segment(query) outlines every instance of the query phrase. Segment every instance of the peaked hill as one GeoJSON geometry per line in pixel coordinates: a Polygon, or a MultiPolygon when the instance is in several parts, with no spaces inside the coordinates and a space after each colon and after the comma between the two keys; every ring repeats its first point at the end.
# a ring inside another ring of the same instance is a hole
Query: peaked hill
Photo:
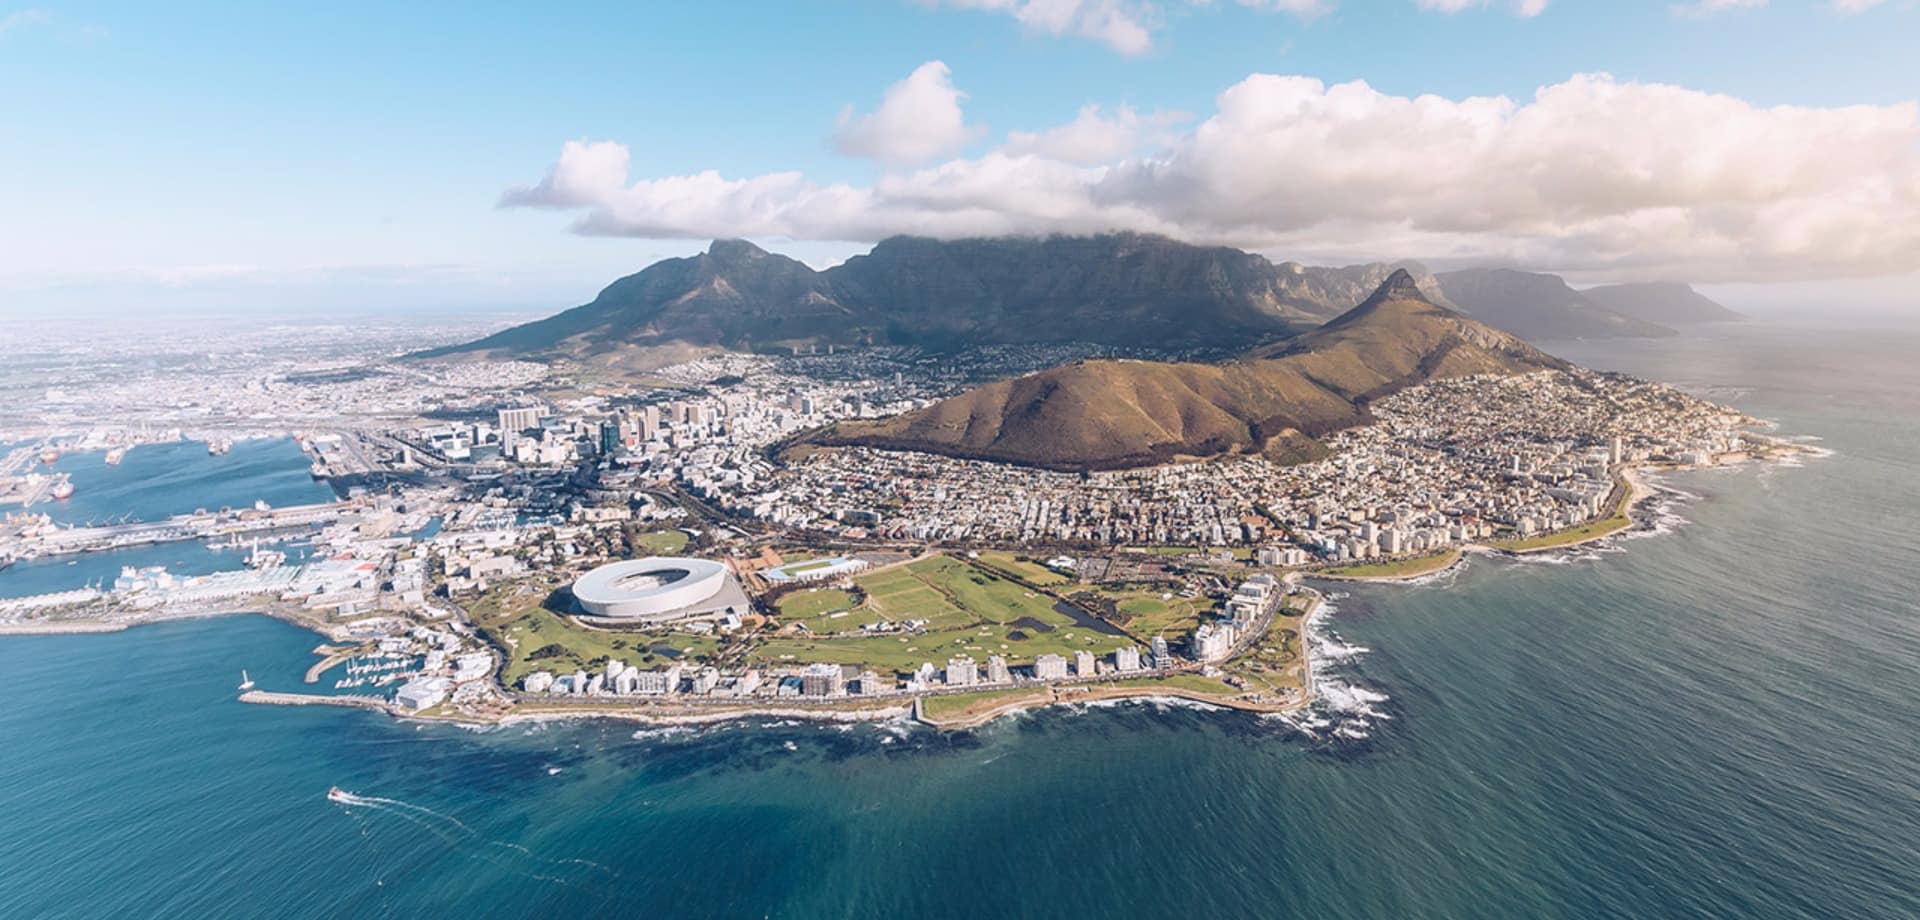
{"type": "Polygon", "coordinates": [[[882,420],[845,422],[810,434],[804,441],[822,445],[860,445],[1068,470],[1113,469],[1237,453],[1263,453],[1281,462],[1297,462],[1325,454],[1316,437],[1367,421],[1367,402],[1430,379],[1489,373],[1506,374],[1566,366],[1508,333],[1495,330],[1430,301],[1409,272],[1397,269],[1366,301],[1318,329],[1290,342],[1266,347],[1224,364],[1089,360],[977,388],[913,412],[882,420]]]}

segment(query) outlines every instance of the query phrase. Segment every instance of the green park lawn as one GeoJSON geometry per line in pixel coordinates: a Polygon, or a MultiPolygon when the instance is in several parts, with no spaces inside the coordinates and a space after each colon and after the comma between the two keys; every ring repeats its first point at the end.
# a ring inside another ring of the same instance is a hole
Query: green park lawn
{"type": "Polygon", "coordinates": [[[1343,566],[1323,570],[1316,574],[1354,578],[1402,578],[1431,573],[1445,569],[1459,559],[1461,552],[1457,547],[1410,558],[1388,560],[1343,566]]]}
{"type": "Polygon", "coordinates": [[[689,542],[689,537],[684,531],[669,529],[649,532],[637,535],[634,539],[636,549],[655,555],[670,555],[683,551],[689,542]]]}
{"type": "Polygon", "coordinates": [[[861,665],[887,671],[909,671],[926,661],[942,666],[949,657],[965,653],[984,663],[988,655],[1001,654],[1012,664],[1028,663],[1042,653],[1069,654],[1082,648],[1102,656],[1132,641],[1105,628],[1077,624],[1074,618],[1055,610],[1056,597],[1035,591],[965,561],[947,556],[935,556],[861,576],[855,581],[867,598],[851,625],[883,619],[899,622],[915,619],[928,620],[926,632],[912,635],[889,634],[843,638],[776,638],[764,640],[751,652],[754,660],[767,664],[822,662],[861,665]]]}
{"type": "Polygon", "coordinates": [[[1038,562],[1019,559],[1015,553],[1000,551],[982,551],[980,555],[980,561],[995,568],[1011,573],[1033,584],[1045,587],[1063,584],[1071,580],[1068,576],[1049,568],[1038,562]]]}

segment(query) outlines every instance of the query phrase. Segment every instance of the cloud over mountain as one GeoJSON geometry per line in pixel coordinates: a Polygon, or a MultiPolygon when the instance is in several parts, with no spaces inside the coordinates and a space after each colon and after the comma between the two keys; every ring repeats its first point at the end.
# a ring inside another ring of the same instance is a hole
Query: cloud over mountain
{"type": "Polygon", "coordinates": [[[960,104],[965,95],[954,87],[948,65],[936,60],[921,65],[903,80],[888,87],[878,108],[869,114],[856,114],[851,106],[843,109],[834,139],[837,150],[850,155],[870,157],[892,164],[914,164],[957,150],[979,133],[967,124],[960,104]]]}
{"type": "MultiPolygon", "coordinates": [[[[1162,126],[1148,153],[1137,153],[1141,116],[1087,109],[1058,129],[1015,136],[989,153],[884,173],[869,183],[821,183],[793,171],[730,179],[713,172],[631,180],[622,144],[571,141],[543,181],[507,192],[504,204],[580,210],[579,233],[661,238],[750,236],[867,242],[900,233],[938,237],[1135,230],[1313,258],[1417,257],[1443,265],[1494,262],[1625,277],[1749,280],[1834,277],[1908,270],[1920,262],[1920,107],[1913,103],[1835,107],[1759,106],[1731,96],[1588,73],[1537,90],[1531,99],[1391,95],[1359,81],[1330,85],[1308,77],[1254,74],[1218,95],[1214,114],[1182,131],[1162,126]]],[[[955,116],[922,135],[907,118],[897,154],[949,146],[964,126],[955,116]]],[[[952,88],[946,69],[935,61],[915,71],[916,79],[952,88]]],[[[876,127],[894,99],[892,90],[872,121],[876,127]]]]}

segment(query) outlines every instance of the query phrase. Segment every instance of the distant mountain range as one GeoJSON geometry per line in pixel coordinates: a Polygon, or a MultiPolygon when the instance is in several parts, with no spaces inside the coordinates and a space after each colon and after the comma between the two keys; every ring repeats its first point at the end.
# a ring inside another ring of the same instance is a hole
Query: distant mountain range
{"type": "Polygon", "coordinates": [[[1484,373],[1514,373],[1567,366],[1509,333],[1497,330],[1432,302],[1408,270],[1396,270],[1360,305],[1295,340],[1255,349],[1240,359],[1220,364],[1090,360],[980,387],[922,409],[884,419],[843,422],[810,434],[800,444],[909,450],[1066,470],[1114,469],[1229,454],[1261,453],[1285,463],[1324,455],[1319,436],[1366,421],[1367,402],[1428,380],[1484,373]]]}
{"type": "Polygon", "coordinates": [[[1623,284],[1590,288],[1580,292],[1590,301],[1617,314],[1644,321],[1678,325],[1744,320],[1744,316],[1700,294],[1689,285],[1683,283],[1658,282],[1623,284]]]}
{"type": "MultiPolygon", "coordinates": [[[[425,353],[427,357],[480,353],[609,361],[657,352],[672,355],[688,346],[748,350],[831,344],[908,344],[942,348],[1003,344],[1087,343],[1121,347],[1241,350],[1254,344],[1292,336],[1342,312],[1400,266],[1381,263],[1332,269],[1282,263],[1230,248],[1193,246],[1157,236],[1127,233],[1082,237],[1005,238],[946,241],[909,237],[890,238],[841,265],[821,272],[743,241],[717,241],[702,255],[665,260],[607,286],[591,303],[463,345],[425,353]]],[[[1410,267],[1431,285],[1425,269],[1410,267]]]]}
{"type": "Polygon", "coordinates": [[[424,353],[423,358],[471,354],[580,361],[645,369],[711,350],[784,350],[806,345],[909,344],[949,350],[983,345],[1083,343],[1119,347],[1235,352],[1296,336],[1342,313],[1396,271],[1405,270],[1429,300],[1531,340],[1673,334],[1662,322],[1724,319],[1735,315],[1683,285],[1622,285],[1577,292],[1556,275],[1480,268],[1432,275],[1416,263],[1375,263],[1335,268],[1279,263],[1233,248],[1196,246],[1153,235],[1119,233],[1078,237],[962,239],[890,238],[839,266],[822,271],[740,240],[716,240],[704,254],[664,260],[609,285],[588,304],[472,342],[424,353]]]}
{"type": "Polygon", "coordinates": [[[1673,328],[1611,310],[1574,289],[1556,275],[1501,269],[1472,269],[1438,274],[1440,288],[1451,302],[1476,319],[1533,341],[1582,338],[1657,337],[1676,334],[1673,328]]]}

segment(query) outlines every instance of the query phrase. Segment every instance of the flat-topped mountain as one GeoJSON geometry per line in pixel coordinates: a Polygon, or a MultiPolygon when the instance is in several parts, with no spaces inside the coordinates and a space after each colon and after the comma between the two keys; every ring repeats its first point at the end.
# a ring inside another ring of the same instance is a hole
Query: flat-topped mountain
{"type": "MultiPolygon", "coordinates": [[[[1621,312],[1574,289],[1556,275],[1500,269],[1481,268],[1439,273],[1435,278],[1447,298],[1463,312],[1480,321],[1534,341],[1583,338],[1654,337],[1673,335],[1675,331],[1651,320],[1621,312]]],[[[1629,295],[1617,299],[1632,300],[1629,295]]]]}
{"type": "Polygon", "coordinates": [[[1089,360],[977,388],[913,412],[881,420],[843,422],[809,435],[806,443],[908,450],[1066,470],[1113,469],[1237,453],[1262,453],[1286,463],[1323,455],[1317,437],[1367,421],[1367,402],[1431,379],[1490,373],[1505,374],[1566,366],[1515,337],[1431,302],[1407,270],[1396,270],[1370,297],[1346,313],[1291,342],[1260,348],[1237,360],[1221,364],[1089,360]]]}
{"type": "Polygon", "coordinates": [[[1152,235],[1119,233],[1082,237],[963,239],[890,238],[841,265],[821,272],[743,241],[716,241],[705,254],[662,261],[606,287],[591,303],[469,343],[426,353],[430,357],[472,353],[607,360],[651,349],[717,348],[747,350],[806,344],[913,344],[945,349],[994,344],[1089,343],[1122,347],[1242,349],[1297,333],[1334,317],[1397,267],[1381,263],[1330,269],[1283,263],[1231,248],[1195,246],[1152,235]]]}
{"type": "Polygon", "coordinates": [[[1673,325],[1745,320],[1744,316],[1699,293],[1690,284],[1675,282],[1650,282],[1612,285],[1585,289],[1580,293],[1589,300],[1622,315],[1651,322],[1673,325]]]}

